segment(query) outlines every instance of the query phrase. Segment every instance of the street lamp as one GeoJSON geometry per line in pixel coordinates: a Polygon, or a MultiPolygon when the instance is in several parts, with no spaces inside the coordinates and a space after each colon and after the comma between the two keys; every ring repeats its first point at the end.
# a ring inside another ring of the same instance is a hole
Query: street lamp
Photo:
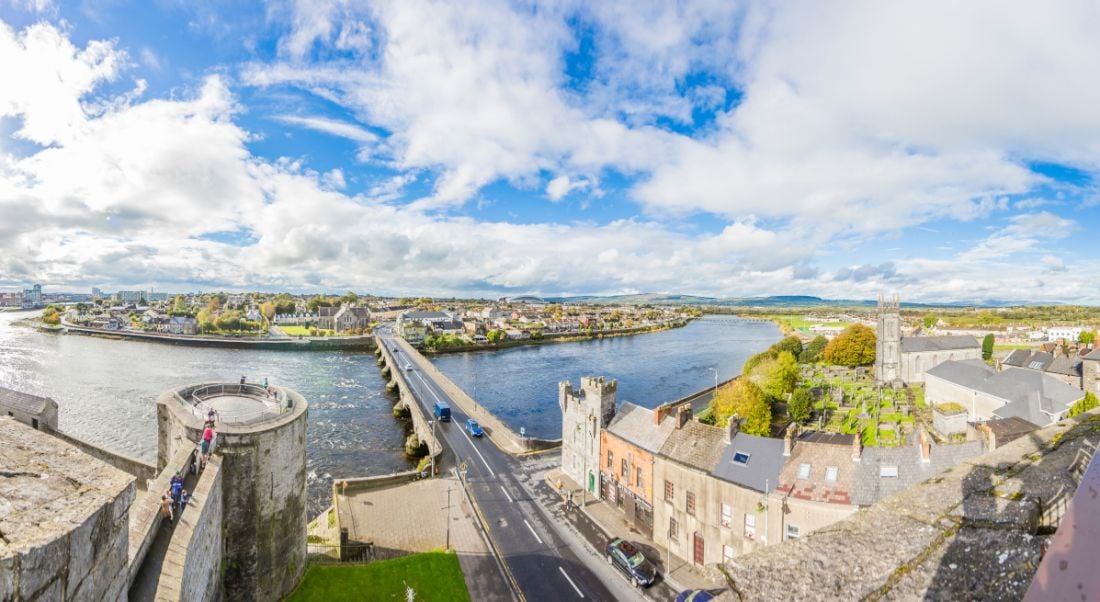
{"type": "Polygon", "coordinates": [[[713,372],[714,372],[715,385],[714,388],[714,397],[716,400],[718,393],[718,370],[714,367],[707,368],[713,372]]]}
{"type": "MultiPolygon", "coordinates": [[[[435,474],[435,455],[432,449],[430,447],[429,452],[431,460],[431,478],[435,479],[434,478],[435,474]]],[[[432,434],[433,440],[438,446],[438,442],[436,438],[436,420],[428,420],[432,427],[432,434]]]]}

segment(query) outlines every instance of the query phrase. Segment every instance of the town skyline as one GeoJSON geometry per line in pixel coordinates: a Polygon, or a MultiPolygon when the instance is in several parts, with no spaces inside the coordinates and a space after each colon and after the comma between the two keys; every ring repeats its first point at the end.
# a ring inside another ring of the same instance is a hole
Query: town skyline
{"type": "Polygon", "coordinates": [[[1079,76],[1100,69],[1100,42],[1076,25],[1095,18],[1091,6],[928,5],[904,10],[872,4],[830,8],[800,2],[777,10],[762,3],[691,2],[671,8],[664,5],[555,3],[442,5],[286,1],[242,8],[204,3],[100,4],[44,1],[4,3],[0,12],[0,214],[0,290],[17,290],[39,281],[47,291],[150,288],[169,291],[228,290],[378,291],[384,294],[472,297],[609,295],[660,292],[730,298],[801,294],[833,299],[871,299],[884,290],[917,302],[960,302],[988,299],[1099,304],[1100,262],[1084,251],[1100,223],[1095,162],[1100,86],[1079,76]]]}

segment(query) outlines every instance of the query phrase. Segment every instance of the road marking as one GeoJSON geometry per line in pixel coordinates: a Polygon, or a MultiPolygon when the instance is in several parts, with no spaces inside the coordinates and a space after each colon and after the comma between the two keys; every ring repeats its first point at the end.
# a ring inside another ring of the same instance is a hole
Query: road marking
{"type": "MultiPolygon", "coordinates": [[[[544,543],[537,533],[526,519],[522,520],[540,544],[544,543]]],[[[579,589],[578,592],[579,594],[579,589]]]]}
{"type": "Polygon", "coordinates": [[[578,596],[583,599],[585,598],[584,594],[581,591],[572,580],[564,570],[563,568],[559,566],[559,570],[576,592],[578,596]]]}
{"type": "Polygon", "coordinates": [[[514,503],[514,500],[507,491],[502,484],[500,486],[501,489],[507,497],[510,503],[514,503]]]}
{"type": "MultiPolygon", "coordinates": [[[[495,473],[477,447],[466,433],[464,428],[459,431],[467,440],[486,468],[491,475],[496,478],[495,473]]],[[[422,383],[425,388],[435,397],[437,401],[442,402],[442,401],[423,377],[418,372],[414,372],[414,374],[422,383]]]]}

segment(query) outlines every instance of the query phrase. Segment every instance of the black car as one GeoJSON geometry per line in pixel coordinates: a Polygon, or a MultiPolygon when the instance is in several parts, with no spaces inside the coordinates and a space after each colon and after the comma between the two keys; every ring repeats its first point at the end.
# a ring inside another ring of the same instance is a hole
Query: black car
{"type": "Polygon", "coordinates": [[[654,583],[657,573],[655,566],[643,555],[633,543],[616,537],[607,546],[606,551],[608,563],[622,570],[631,580],[636,587],[648,587],[654,583]]]}

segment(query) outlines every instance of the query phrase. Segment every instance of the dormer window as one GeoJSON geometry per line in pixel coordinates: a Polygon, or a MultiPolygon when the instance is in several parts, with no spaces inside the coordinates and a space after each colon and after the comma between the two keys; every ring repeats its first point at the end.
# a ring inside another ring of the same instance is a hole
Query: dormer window
{"type": "Polygon", "coordinates": [[[811,468],[811,464],[807,463],[803,463],[799,465],[798,476],[799,479],[808,479],[810,475],[811,468]]]}
{"type": "Polygon", "coordinates": [[[837,481],[838,473],[838,466],[828,466],[826,470],[825,476],[825,480],[828,482],[834,483],[837,481]]]}

